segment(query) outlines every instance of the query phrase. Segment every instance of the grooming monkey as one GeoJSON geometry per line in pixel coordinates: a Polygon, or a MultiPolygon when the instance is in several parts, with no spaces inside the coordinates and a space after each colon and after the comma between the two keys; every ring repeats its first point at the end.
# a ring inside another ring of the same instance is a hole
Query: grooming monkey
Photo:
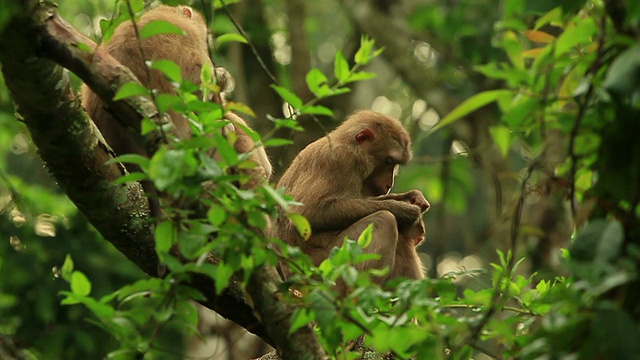
{"type": "MultiPolygon", "coordinates": [[[[142,49],[144,57],[140,50],[140,44],[132,21],[124,22],[118,26],[109,42],[100,46],[122,64],[128,67],[143,85],[159,94],[175,94],[176,90],[161,72],[147,68],[145,60],[170,59],[182,69],[182,78],[199,85],[202,66],[214,66],[209,56],[207,44],[208,30],[203,16],[188,6],[173,7],[161,5],[146,12],[135,24],[139,30],[152,21],[159,20],[170,22],[183,30],[184,35],[174,34],[164,34],[153,36],[142,41],[142,49]]],[[[82,104],[102,134],[104,138],[117,155],[132,153],[148,156],[147,151],[134,141],[131,131],[115,119],[102,100],[88,87],[88,86],[82,85],[82,104]]],[[[257,165],[253,168],[240,170],[249,176],[250,180],[242,186],[249,189],[270,178],[272,168],[264,148],[255,144],[245,131],[246,123],[241,117],[231,112],[226,112],[225,117],[230,123],[220,131],[226,136],[235,131],[234,149],[240,154],[252,152],[248,159],[257,165]]],[[[170,115],[175,134],[182,139],[188,139],[192,134],[192,129],[187,119],[171,111],[170,115]]],[[[222,91],[229,80],[227,71],[217,67],[216,72],[222,91]]],[[[159,206],[156,201],[151,200],[152,216],[160,215],[159,206]]],[[[147,193],[155,193],[150,183],[142,182],[147,193]]],[[[221,96],[215,95],[211,100],[223,105],[225,99],[221,96]]],[[[138,171],[137,165],[125,164],[129,171],[138,171]]],[[[216,158],[215,150],[210,154],[216,158]]]]}
{"type": "Polygon", "coordinates": [[[415,248],[423,239],[425,230],[422,215],[431,206],[420,191],[414,190],[400,194],[390,194],[399,165],[407,164],[411,157],[409,134],[398,121],[377,112],[367,110],[354,113],[342,124],[326,136],[310,144],[298,154],[277,185],[303,205],[292,207],[292,211],[302,214],[308,219],[312,230],[311,238],[306,241],[299,235],[295,227],[283,213],[273,224],[274,235],[288,244],[297,246],[310,256],[315,266],[327,258],[332,248],[341,245],[345,237],[356,239],[369,224],[373,224],[373,240],[364,252],[379,254],[381,258],[356,265],[359,270],[389,266],[391,272],[385,277],[376,280],[381,284],[391,278],[401,276],[417,279],[424,278],[423,268],[415,248]]]}

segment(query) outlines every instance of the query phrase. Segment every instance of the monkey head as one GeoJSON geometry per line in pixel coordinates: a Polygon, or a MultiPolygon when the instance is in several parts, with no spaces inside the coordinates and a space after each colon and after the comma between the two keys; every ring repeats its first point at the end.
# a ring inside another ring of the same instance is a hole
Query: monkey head
{"type": "Polygon", "coordinates": [[[367,197],[385,195],[389,193],[394,184],[394,180],[400,165],[406,164],[411,158],[411,141],[408,133],[398,121],[383,114],[368,110],[364,110],[354,113],[333,133],[341,135],[342,139],[338,139],[337,144],[349,144],[355,154],[353,158],[356,162],[355,167],[360,174],[362,181],[362,196],[367,197]]]}

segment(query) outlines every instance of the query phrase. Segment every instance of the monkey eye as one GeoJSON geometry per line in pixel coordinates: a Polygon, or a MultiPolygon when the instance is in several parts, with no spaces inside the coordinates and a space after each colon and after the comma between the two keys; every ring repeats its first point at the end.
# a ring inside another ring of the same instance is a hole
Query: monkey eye
{"type": "Polygon", "coordinates": [[[385,163],[389,165],[394,165],[396,164],[396,160],[395,159],[391,157],[388,157],[385,159],[385,163]]]}

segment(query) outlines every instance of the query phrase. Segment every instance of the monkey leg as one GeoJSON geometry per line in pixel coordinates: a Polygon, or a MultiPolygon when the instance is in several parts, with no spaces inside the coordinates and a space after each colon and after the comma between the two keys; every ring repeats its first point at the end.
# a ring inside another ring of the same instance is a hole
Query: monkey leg
{"type": "Polygon", "coordinates": [[[398,227],[397,222],[393,214],[387,210],[382,210],[367,216],[358,221],[342,232],[338,235],[338,239],[343,239],[347,237],[351,239],[357,239],[367,226],[373,223],[373,229],[372,240],[368,247],[362,249],[366,253],[374,253],[380,255],[380,259],[367,261],[356,265],[356,269],[361,270],[369,269],[373,268],[380,269],[386,266],[393,270],[396,258],[396,249],[398,241],[398,227]]]}
{"type": "MultiPolygon", "coordinates": [[[[423,279],[425,278],[424,267],[418,255],[415,247],[411,239],[406,239],[403,243],[399,244],[397,250],[396,255],[395,266],[392,272],[388,275],[387,280],[396,277],[404,277],[416,280],[423,279]]],[[[401,240],[402,242],[402,235],[401,240]]]]}

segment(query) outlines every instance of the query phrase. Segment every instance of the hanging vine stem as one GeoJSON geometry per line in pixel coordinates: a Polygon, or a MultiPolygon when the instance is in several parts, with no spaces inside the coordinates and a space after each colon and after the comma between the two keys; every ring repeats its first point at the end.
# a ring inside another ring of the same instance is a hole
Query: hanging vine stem
{"type": "Polygon", "coordinates": [[[225,12],[234,26],[246,40],[249,47],[256,58],[259,64],[263,70],[271,80],[274,84],[279,84],[278,80],[273,73],[269,70],[264,61],[258,52],[255,46],[244,29],[234,17],[229,10],[227,5],[225,1],[221,0],[222,5],[225,12]]]}
{"type": "MultiPolygon", "coordinates": [[[[575,151],[575,144],[587,107],[589,104],[594,92],[594,87],[593,82],[590,82],[588,89],[582,102],[579,107],[577,115],[569,136],[569,157],[571,160],[571,165],[569,177],[570,189],[569,188],[570,194],[569,198],[570,202],[572,217],[575,224],[576,212],[575,195],[576,191],[575,184],[576,183],[575,178],[577,170],[577,165],[579,158],[575,151]]],[[[607,16],[603,13],[600,23],[600,28],[596,58],[594,62],[587,73],[596,74],[602,66],[603,49],[605,44],[607,16]]]]}

